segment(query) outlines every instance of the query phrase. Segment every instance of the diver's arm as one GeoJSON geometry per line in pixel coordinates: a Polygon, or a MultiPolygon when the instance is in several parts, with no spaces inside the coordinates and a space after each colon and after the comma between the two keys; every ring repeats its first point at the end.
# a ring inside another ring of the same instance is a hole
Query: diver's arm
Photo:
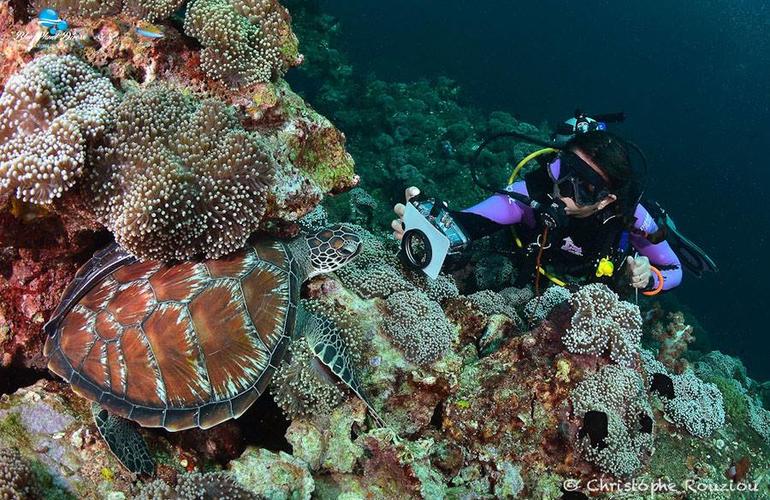
{"type": "MultiPolygon", "coordinates": [[[[641,235],[632,234],[630,239],[632,244],[639,254],[647,257],[652,265],[660,271],[664,279],[663,290],[669,290],[679,285],[682,279],[682,269],[680,261],[668,242],[663,241],[655,245],[641,235]]],[[[635,212],[635,228],[647,233],[654,233],[659,228],[647,210],[640,203],[635,212]]],[[[653,274],[653,288],[657,288],[659,284],[657,275],[653,274]]]]}
{"type": "MultiPolygon", "coordinates": [[[[473,206],[461,211],[451,211],[450,213],[455,221],[462,227],[472,241],[494,233],[513,224],[524,223],[534,227],[535,221],[533,212],[530,207],[503,194],[496,194],[473,206]]],[[[527,188],[524,181],[518,181],[505,189],[528,196],[527,188]]]]}

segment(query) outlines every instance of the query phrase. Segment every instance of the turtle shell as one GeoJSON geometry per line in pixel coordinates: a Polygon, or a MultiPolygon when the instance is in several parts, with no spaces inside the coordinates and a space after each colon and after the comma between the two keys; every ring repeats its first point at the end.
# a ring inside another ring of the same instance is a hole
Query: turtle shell
{"type": "Polygon", "coordinates": [[[99,253],[83,267],[65,293],[61,305],[47,326],[48,336],[45,349],[51,370],[69,382],[77,393],[100,404],[110,412],[133,420],[146,427],[162,427],[174,431],[195,427],[208,428],[244,413],[262,393],[283,356],[294,330],[300,285],[295,261],[286,245],[278,241],[262,240],[226,257],[214,260],[166,264],[156,261],[137,261],[114,247],[99,253]]]}

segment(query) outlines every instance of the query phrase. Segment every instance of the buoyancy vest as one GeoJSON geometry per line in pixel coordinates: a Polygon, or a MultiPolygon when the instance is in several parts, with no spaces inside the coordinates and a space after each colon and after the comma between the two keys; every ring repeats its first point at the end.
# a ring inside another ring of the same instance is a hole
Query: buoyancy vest
{"type": "MultiPolygon", "coordinates": [[[[563,282],[568,286],[596,282],[602,282],[615,289],[626,291],[627,287],[618,286],[621,281],[627,283],[622,267],[625,259],[632,251],[629,239],[628,224],[622,216],[615,214],[610,206],[588,218],[570,218],[567,225],[550,232],[541,259],[541,264],[547,276],[556,283],[563,282]]],[[[523,224],[516,227],[517,235],[522,244],[518,251],[523,262],[517,285],[522,286],[533,279],[536,271],[536,257],[539,250],[544,227],[527,227],[523,224]]],[[[545,168],[539,168],[524,176],[528,193],[531,198],[542,203],[548,202],[548,196],[553,190],[553,184],[545,168]]]]}

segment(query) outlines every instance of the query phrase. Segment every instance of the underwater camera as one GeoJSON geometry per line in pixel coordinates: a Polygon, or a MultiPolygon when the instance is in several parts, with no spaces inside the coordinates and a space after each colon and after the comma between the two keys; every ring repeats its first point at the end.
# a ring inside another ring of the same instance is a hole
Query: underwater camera
{"type": "Polygon", "coordinates": [[[401,258],[408,265],[425,273],[428,277],[435,279],[439,274],[447,256],[459,254],[467,247],[470,241],[462,229],[453,219],[449,212],[446,203],[432,199],[417,200],[413,199],[407,203],[403,219],[405,231],[401,244],[401,258]]]}

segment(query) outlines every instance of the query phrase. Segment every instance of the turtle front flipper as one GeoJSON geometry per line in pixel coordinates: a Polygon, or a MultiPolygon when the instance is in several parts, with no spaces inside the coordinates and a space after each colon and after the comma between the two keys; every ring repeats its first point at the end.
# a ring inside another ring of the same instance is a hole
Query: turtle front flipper
{"type": "Polygon", "coordinates": [[[111,451],[122,465],[131,472],[138,474],[154,475],[155,470],[155,463],[144,440],[131,422],[108,412],[97,404],[92,403],[92,412],[95,423],[101,435],[111,451]]]}
{"type": "Polygon", "coordinates": [[[313,314],[300,305],[297,312],[299,331],[303,333],[313,352],[320,362],[328,368],[365,403],[370,413],[379,426],[387,426],[365,395],[356,377],[355,372],[349,358],[347,348],[334,323],[330,319],[313,314]]]}

